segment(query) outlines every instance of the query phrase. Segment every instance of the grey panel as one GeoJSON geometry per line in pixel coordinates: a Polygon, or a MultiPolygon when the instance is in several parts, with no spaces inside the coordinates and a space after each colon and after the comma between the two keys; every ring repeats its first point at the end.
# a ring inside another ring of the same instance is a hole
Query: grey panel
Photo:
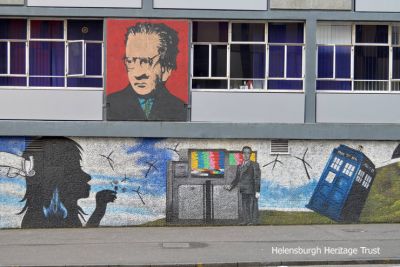
{"type": "Polygon", "coordinates": [[[71,90],[42,90],[38,89],[32,90],[27,90],[22,89],[18,90],[0,90],[0,119],[55,120],[102,120],[102,100],[103,90],[95,91],[91,90],[85,91],[71,90]]]}
{"type": "Polygon", "coordinates": [[[232,92],[198,92],[192,91],[192,121],[225,122],[237,122],[250,123],[254,122],[299,123],[304,123],[304,93],[254,93],[232,92]]]}
{"type": "Polygon", "coordinates": [[[400,4],[398,0],[382,0],[378,1],[374,0],[356,0],[355,10],[357,11],[361,11],[382,12],[400,12],[400,4]]]}
{"type": "Polygon", "coordinates": [[[66,1],[54,0],[28,0],[27,3],[28,6],[42,6],[65,7],[111,7],[134,8],[142,8],[142,0],[83,0],[85,1],[79,0],[70,0],[66,1]]]}
{"type": "Polygon", "coordinates": [[[267,0],[245,0],[247,1],[239,0],[217,0],[219,1],[211,0],[200,0],[202,1],[196,0],[154,0],[154,8],[166,8],[170,9],[174,8],[181,9],[206,9],[215,10],[219,9],[238,10],[267,10],[267,0]]]}
{"type": "Polygon", "coordinates": [[[336,123],[400,123],[400,95],[396,94],[339,94],[321,93],[317,95],[317,122],[336,123]]]}
{"type": "Polygon", "coordinates": [[[213,205],[214,219],[238,219],[238,191],[236,188],[231,191],[224,189],[222,185],[214,185],[213,188],[213,205]]]}
{"type": "Polygon", "coordinates": [[[179,211],[179,219],[203,219],[203,211],[204,207],[203,206],[203,185],[182,185],[178,187],[179,211]]]}
{"type": "Polygon", "coordinates": [[[333,1],[325,0],[275,0],[270,0],[270,9],[306,9],[329,10],[352,10],[352,0],[335,0],[333,1]]]}
{"type": "Polygon", "coordinates": [[[0,0],[0,5],[24,5],[24,0],[0,0]]]}

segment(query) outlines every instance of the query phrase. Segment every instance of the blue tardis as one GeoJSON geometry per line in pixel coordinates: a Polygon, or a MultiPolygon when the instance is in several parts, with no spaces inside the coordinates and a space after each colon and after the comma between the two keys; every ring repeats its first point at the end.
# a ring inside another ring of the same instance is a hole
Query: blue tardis
{"type": "Polygon", "coordinates": [[[325,167],[318,183],[309,202],[306,207],[320,214],[328,217],[338,222],[358,222],[361,213],[373,182],[375,175],[375,167],[371,160],[360,151],[356,150],[344,145],[341,145],[333,150],[325,167]]]}

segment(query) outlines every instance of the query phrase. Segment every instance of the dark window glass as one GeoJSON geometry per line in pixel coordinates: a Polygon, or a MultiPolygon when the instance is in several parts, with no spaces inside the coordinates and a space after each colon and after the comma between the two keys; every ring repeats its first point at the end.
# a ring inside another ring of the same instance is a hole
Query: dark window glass
{"type": "Polygon", "coordinates": [[[319,46],[318,49],[318,78],[333,78],[333,59],[334,47],[332,46],[319,46]]]}
{"type": "Polygon", "coordinates": [[[95,40],[102,41],[103,39],[103,21],[99,20],[68,20],[67,32],[68,40],[95,40]]]}
{"type": "Polygon", "coordinates": [[[303,43],[304,29],[303,23],[269,23],[268,26],[268,39],[269,43],[303,43]]]}
{"type": "Polygon", "coordinates": [[[87,43],[86,46],[86,75],[102,75],[102,45],[98,43],[87,43]]]}
{"type": "Polygon", "coordinates": [[[29,69],[30,75],[58,76],[64,76],[65,74],[64,66],[65,50],[64,42],[55,42],[35,41],[31,41],[29,49],[29,69]]]}
{"type": "Polygon", "coordinates": [[[233,23],[232,26],[232,41],[259,41],[264,42],[265,38],[264,36],[265,34],[265,24],[257,23],[233,23]]]}
{"type": "Polygon", "coordinates": [[[336,78],[350,78],[351,76],[351,47],[347,46],[336,46],[336,78]]]}
{"type": "Polygon", "coordinates": [[[394,47],[393,50],[393,78],[396,79],[400,79],[400,47],[394,47]]]}
{"type": "Polygon", "coordinates": [[[213,45],[212,48],[212,76],[215,77],[224,77],[226,76],[227,68],[227,47],[224,45],[213,45]]]}
{"type": "Polygon", "coordinates": [[[103,83],[102,78],[92,78],[70,77],[71,78],[67,78],[67,86],[70,87],[102,87],[103,85],[103,83]]]}
{"type": "Polygon", "coordinates": [[[302,90],[303,88],[303,82],[300,80],[268,80],[268,89],[283,90],[302,90]]]}
{"type": "Polygon", "coordinates": [[[56,87],[64,87],[64,78],[60,78],[44,77],[30,77],[29,80],[29,86],[37,86],[56,87]]]}
{"type": "Polygon", "coordinates": [[[196,77],[208,77],[209,75],[209,45],[195,45],[194,48],[194,54],[193,71],[193,75],[196,77]]]}
{"type": "Polygon", "coordinates": [[[27,35],[27,21],[24,19],[0,19],[0,39],[26,39],[27,35]]]}
{"type": "Polygon", "coordinates": [[[231,78],[265,78],[265,45],[234,44],[231,44],[231,55],[230,70],[231,78]]]}
{"type": "Polygon", "coordinates": [[[81,42],[71,42],[73,43],[68,43],[68,74],[73,75],[79,74],[83,74],[83,43],[81,42]]]}
{"type": "Polygon", "coordinates": [[[228,23],[226,22],[206,22],[200,21],[202,22],[193,22],[193,42],[227,42],[228,40],[228,23]]]}
{"type": "Polygon", "coordinates": [[[388,80],[388,76],[389,52],[389,48],[380,46],[355,46],[354,73],[354,78],[357,80],[388,80]]]}
{"type": "Polygon", "coordinates": [[[52,21],[36,20],[32,20],[31,23],[31,38],[53,39],[63,39],[64,37],[64,22],[62,21],[52,21]]]}
{"type": "Polygon", "coordinates": [[[192,89],[227,89],[227,80],[207,80],[193,79],[192,82],[192,89]]]}
{"type": "Polygon", "coordinates": [[[285,47],[283,46],[270,46],[269,49],[269,77],[284,77],[284,67],[285,47]]]}
{"type": "Polygon", "coordinates": [[[317,81],[317,90],[335,90],[346,91],[350,91],[351,89],[351,81],[317,81]]]}
{"type": "Polygon", "coordinates": [[[288,46],[287,49],[287,77],[290,78],[301,78],[302,76],[302,47],[300,46],[288,46]]]}
{"type": "Polygon", "coordinates": [[[26,86],[26,77],[1,77],[0,75],[0,86],[26,86]]]}
{"type": "Polygon", "coordinates": [[[11,42],[10,45],[10,55],[11,59],[10,66],[10,73],[13,74],[25,74],[26,72],[25,60],[26,52],[26,43],[24,42],[11,42]]]}
{"type": "Polygon", "coordinates": [[[7,42],[0,42],[0,74],[7,74],[8,58],[7,53],[8,55],[7,46],[7,42]]]}
{"type": "Polygon", "coordinates": [[[388,26],[386,25],[356,25],[356,43],[388,43],[388,26]]]}

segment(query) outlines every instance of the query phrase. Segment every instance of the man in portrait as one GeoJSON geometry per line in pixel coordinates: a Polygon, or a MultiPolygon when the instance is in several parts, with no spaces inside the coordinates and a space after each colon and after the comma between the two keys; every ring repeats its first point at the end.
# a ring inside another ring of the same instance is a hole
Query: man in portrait
{"type": "Polygon", "coordinates": [[[173,29],[162,23],[158,24],[144,22],[140,22],[127,29],[125,36],[125,55],[123,59],[127,73],[129,84],[122,90],[111,94],[107,96],[107,120],[152,120],[175,121],[185,121],[187,116],[187,108],[184,102],[169,92],[165,85],[172,72],[177,68],[178,43],[179,41],[177,32],[173,29]]]}

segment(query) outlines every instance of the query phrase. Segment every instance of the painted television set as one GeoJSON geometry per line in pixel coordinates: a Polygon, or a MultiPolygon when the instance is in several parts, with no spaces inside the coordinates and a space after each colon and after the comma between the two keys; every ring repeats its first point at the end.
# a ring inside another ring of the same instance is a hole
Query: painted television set
{"type": "MultiPolygon", "coordinates": [[[[242,164],[243,160],[243,155],[242,151],[229,151],[228,154],[228,165],[235,166],[242,164]]],[[[250,158],[251,161],[256,162],[257,158],[257,153],[256,151],[252,151],[250,158]]]]}
{"type": "Polygon", "coordinates": [[[210,149],[202,150],[197,149],[195,150],[189,150],[189,159],[190,173],[191,177],[200,178],[224,178],[225,172],[225,160],[226,150],[214,150],[210,149]]]}

